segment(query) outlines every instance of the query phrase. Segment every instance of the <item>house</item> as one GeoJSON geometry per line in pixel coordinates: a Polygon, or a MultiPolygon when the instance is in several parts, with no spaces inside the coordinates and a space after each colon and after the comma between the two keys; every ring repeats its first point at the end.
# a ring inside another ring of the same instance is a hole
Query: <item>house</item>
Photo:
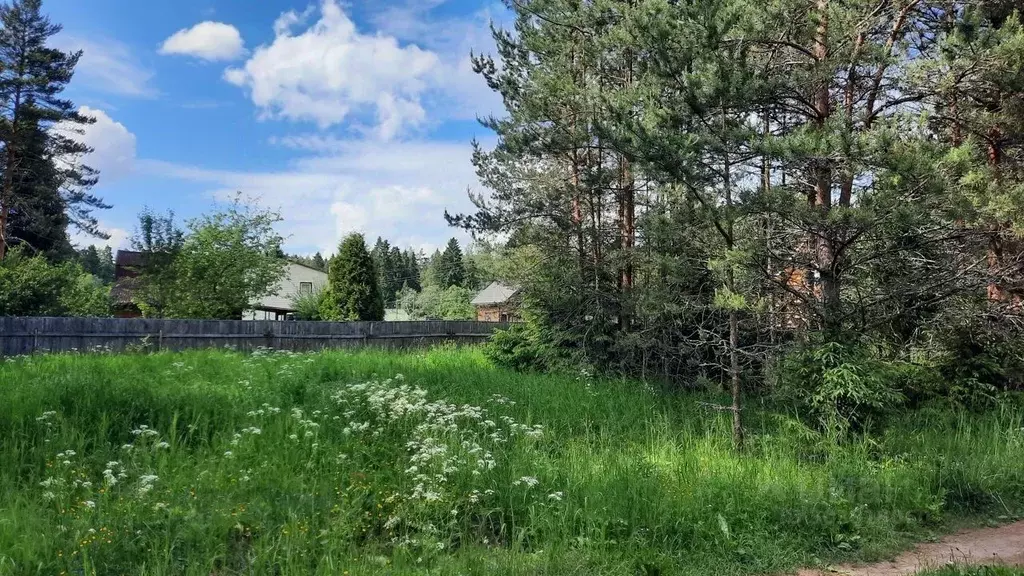
{"type": "Polygon", "coordinates": [[[519,321],[519,306],[520,302],[519,289],[494,281],[480,292],[471,300],[471,304],[476,308],[476,320],[484,322],[510,322],[519,321]]]}
{"type": "Polygon", "coordinates": [[[298,296],[312,294],[327,285],[328,277],[325,272],[300,264],[289,262],[286,266],[285,275],[276,287],[272,294],[264,297],[254,304],[252,309],[243,313],[242,320],[284,320],[288,318],[288,314],[295,313],[294,299],[298,296]]]}
{"type": "Polygon", "coordinates": [[[138,251],[118,250],[115,257],[115,279],[110,293],[112,311],[115,317],[128,318],[142,317],[142,313],[133,300],[134,294],[138,285],[138,278],[144,265],[144,253],[138,251]]]}

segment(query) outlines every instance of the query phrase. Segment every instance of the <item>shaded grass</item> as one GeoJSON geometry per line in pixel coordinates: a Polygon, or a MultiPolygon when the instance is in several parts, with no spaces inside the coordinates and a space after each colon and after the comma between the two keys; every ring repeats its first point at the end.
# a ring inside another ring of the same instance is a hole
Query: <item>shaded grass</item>
{"type": "Polygon", "coordinates": [[[953,520],[978,515],[1015,519],[1024,505],[1024,433],[1020,409],[1009,406],[984,414],[924,409],[892,423],[882,435],[835,446],[790,416],[753,403],[748,410],[751,444],[742,456],[731,450],[729,424],[724,415],[701,408],[699,401],[718,398],[659,394],[635,382],[510,373],[491,367],[477,350],[446,348],[406,353],[370,351],[256,355],[209,351],[143,356],[49,356],[0,364],[0,570],[0,574],[109,573],[180,574],[400,574],[758,574],[847,559],[875,560],[953,520]],[[485,408],[500,429],[503,416],[523,427],[542,426],[543,435],[494,441],[470,418],[459,419],[459,428],[431,435],[453,455],[470,442],[493,454],[496,465],[474,476],[469,455],[437,485],[438,500],[416,497],[408,443],[424,420],[380,418],[352,385],[398,374],[433,400],[485,408]],[[114,486],[104,485],[102,472],[110,461],[118,461],[127,475],[114,486]],[[158,475],[151,491],[139,495],[140,476],[158,475]],[[148,440],[131,433],[143,424],[159,433],[148,440]],[[40,486],[48,477],[66,481],[60,489],[40,486]],[[265,405],[281,409],[278,414],[249,415],[265,405]],[[344,433],[358,422],[373,424],[361,433],[344,433]],[[66,467],[57,453],[74,450],[66,467]],[[241,431],[259,425],[259,438],[241,431]],[[494,493],[471,499],[473,491],[494,493]]]}

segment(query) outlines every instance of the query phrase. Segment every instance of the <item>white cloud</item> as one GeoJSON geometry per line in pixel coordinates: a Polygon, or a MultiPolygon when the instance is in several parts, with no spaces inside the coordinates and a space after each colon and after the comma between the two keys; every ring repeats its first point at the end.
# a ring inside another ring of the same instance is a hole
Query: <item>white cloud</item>
{"type": "Polygon", "coordinates": [[[260,46],[242,67],[227,70],[224,77],[230,83],[247,88],[253,102],[265,115],[297,120],[313,121],[323,128],[339,124],[353,115],[375,117],[374,132],[381,139],[391,139],[407,128],[421,125],[426,117],[421,97],[437,80],[436,74],[441,64],[437,54],[414,45],[401,45],[395,37],[361,33],[336,0],[322,0],[319,20],[297,35],[294,29],[305,19],[292,11],[281,16],[275,24],[275,38],[271,44],[260,46]]]}
{"type": "Polygon", "coordinates": [[[122,124],[114,120],[103,110],[83,106],[78,110],[83,115],[95,118],[96,122],[88,126],[60,125],[54,128],[66,136],[92,147],[93,151],[80,160],[85,164],[100,171],[100,184],[108,183],[119,179],[129,174],[133,169],[136,156],[136,136],[122,124]]]}
{"type": "Polygon", "coordinates": [[[470,119],[491,114],[500,114],[503,110],[502,100],[472,68],[471,54],[495,54],[496,48],[490,27],[492,23],[508,29],[512,24],[511,13],[499,2],[488,2],[475,13],[457,16],[437,15],[432,11],[447,0],[407,0],[403,3],[382,4],[383,8],[371,16],[371,20],[381,33],[392,35],[401,41],[415,43],[438,54],[442,63],[437,76],[441,95],[428,104],[434,114],[447,118],[470,119]]]}
{"type": "Polygon", "coordinates": [[[190,28],[180,30],[165,40],[159,51],[162,54],[188,55],[208,61],[230,61],[241,57],[245,54],[244,42],[238,29],[231,25],[223,23],[210,21],[204,21],[190,28]]]}
{"type": "Polygon", "coordinates": [[[278,140],[278,144],[318,153],[295,161],[287,169],[260,173],[205,169],[156,161],[139,161],[141,169],[151,174],[198,183],[217,198],[226,199],[239,190],[246,196],[258,198],[260,204],[280,211],[284,219],[281,230],[289,239],[289,250],[333,252],[339,240],[347,233],[357,231],[366,233],[371,241],[380,235],[401,246],[425,247],[443,245],[450,236],[465,236],[447,225],[443,217],[444,210],[457,212],[471,209],[466,193],[468,187],[478,186],[470,161],[471,149],[468,144],[418,141],[385,143],[373,141],[344,140],[318,136],[301,136],[278,140]]]}
{"type": "Polygon", "coordinates": [[[147,98],[155,98],[159,93],[150,84],[155,73],[138,61],[132,50],[124,44],[111,39],[92,38],[88,39],[66,34],[58,34],[53,40],[55,47],[67,51],[83,50],[83,54],[75,70],[74,84],[100,92],[124,96],[147,98]]]}
{"type": "Polygon", "coordinates": [[[100,221],[99,228],[109,235],[108,239],[99,238],[83,233],[80,230],[71,235],[71,241],[73,245],[80,248],[92,245],[101,248],[108,246],[115,252],[120,248],[126,248],[129,244],[130,232],[122,228],[112,227],[100,221]]]}

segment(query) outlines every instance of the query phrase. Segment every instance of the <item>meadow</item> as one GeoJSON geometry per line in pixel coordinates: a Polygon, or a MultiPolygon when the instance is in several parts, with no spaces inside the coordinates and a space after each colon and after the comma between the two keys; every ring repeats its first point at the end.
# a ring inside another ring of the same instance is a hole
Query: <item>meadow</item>
{"type": "Polygon", "coordinates": [[[846,560],[884,558],[909,543],[969,522],[1016,520],[1024,510],[1024,411],[1012,403],[981,413],[936,406],[905,414],[874,435],[836,444],[804,425],[792,412],[752,400],[745,414],[751,431],[744,454],[732,450],[728,416],[705,405],[720,401],[715,391],[670,393],[636,382],[577,375],[524,375],[495,368],[475,349],[440,348],[427,351],[335,351],[310,354],[214,351],[136,355],[56,355],[0,361],[0,574],[144,574],[148,575],[307,574],[763,574],[846,560]]]}

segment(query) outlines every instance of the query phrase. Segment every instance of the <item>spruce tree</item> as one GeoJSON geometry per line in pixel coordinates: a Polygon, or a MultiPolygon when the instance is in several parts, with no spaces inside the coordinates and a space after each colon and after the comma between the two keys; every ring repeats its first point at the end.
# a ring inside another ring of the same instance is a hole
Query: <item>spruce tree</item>
{"type": "Polygon", "coordinates": [[[408,287],[417,292],[422,291],[422,286],[420,261],[416,253],[410,248],[403,253],[403,285],[408,287]]]}
{"type": "Polygon", "coordinates": [[[103,272],[100,252],[93,244],[79,251],[79,263],[85,272],[97,277],[100,277],[103,272]]]}
{"type": "Polygon", "coordinates": [[[326,272],[327,270],[327,264],[325,260],[319,251],[314,254],[312,258],[313,267],[319,270],[326,272]]]}
{"type": "Polygon", "coordinates": [[[59,96],[70,81],[82,52],[68,53],[48,47],[46,42],[62,29],[41,14],[41,0],[15,0],[9,4],[0,5],[0,102],[4,105],[0,120],[0,142],[3,148],[0,158],[0,260],[15,239],[10,230],[12,215],[16,214],[22,229],[41,228],[49,239],[58,236],[52,231],[61,226],[58,212],[62,212],[69,222],[86,232],[103,237],[92,211],[110,207],[87,191],[97,182],[95,171],[78,163],[78,158],[91,151],[89,147],[64,134],[95,121],[77,112],[74,103],[59,96]],[[47,176],[29,186],[27,176],[41,171],[47,176]],[[59,132],[53,128],[58,122],[62,128],[59,132]],[[61,196],[58,203],[54,196],[56,191],[61,196]],[[39,224],[48,218],[50,223],[39,224]]]}
{"type": "Polygon", "coordinates": [[[324,318],[345,321],[359,321],[384,320],[384,306],[377,281],[378,275],[373,259],[366,247],[364,237],[360,234],[351,234],[342,241],[336,254],[330,261],[328,275],[328,291],[321,313],[324,318]]]}
{"type": "Polygon", "coordinates": [[[441,288],[445,289],[453,286],[464,287],[466,282],[466,273],[462,250],[456,238],[451,238],[448,243],[445,250],[438,256],[434,268],[438,283],[441,288]]]}

